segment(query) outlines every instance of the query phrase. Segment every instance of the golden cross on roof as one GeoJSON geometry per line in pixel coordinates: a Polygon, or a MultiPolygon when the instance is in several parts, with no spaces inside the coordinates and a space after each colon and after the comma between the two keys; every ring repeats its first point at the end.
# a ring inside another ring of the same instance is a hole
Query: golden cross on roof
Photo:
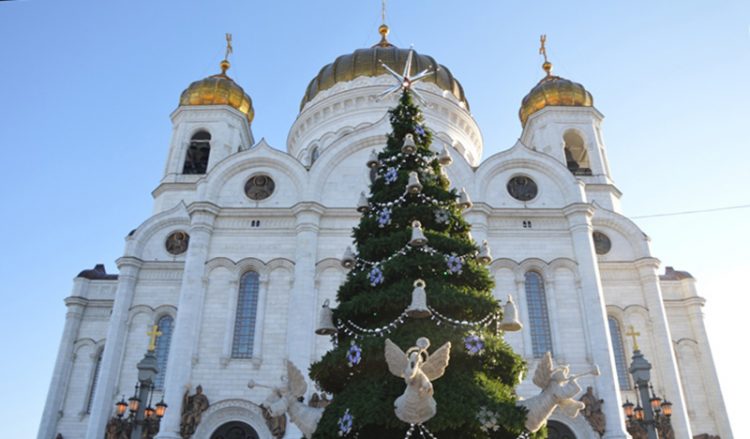
{"type": "Polygon", "coordinates": [[[232,34],[230,33],[226,33],[226,39],[227,43],[225,55],[225,59],[228,60],[229,55],[233,53],[232,40],[232,34]]]}
{"type": "Polygon", "coordinates": [[[156,341],[158,337],[162,335],[162,334],[163,333],[158,330],[158,325],[153,325],[152,330],[146,333],[149,337],[149,342],[148,351],[152,352],[155,350],[156,346],[156,341]]]}
{"type": "Polygon", "coordinates": [[[545,47],[547,37],[546,34],[544,34],[540,36],[540,43],[539,54],[543,55],[545,63],[546,62],[548,62],[546,47],[546,45],[545,47]]]}
{"type": "Polygon", "coordinates": [[[633,346],[634,351],[639,349],[638,343],[636,338],[642,334],[640,332],[636,332],[633,326],[631,324],[629,327],[629,331],[625,335],[633,338],[633,342],[634,348],[633,346]]]}

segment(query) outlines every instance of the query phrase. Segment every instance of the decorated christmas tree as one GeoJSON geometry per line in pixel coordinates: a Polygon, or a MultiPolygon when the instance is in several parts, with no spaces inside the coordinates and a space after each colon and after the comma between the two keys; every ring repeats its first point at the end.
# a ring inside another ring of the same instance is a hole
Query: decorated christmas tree
{"type": "MultiPolygon", "coordinates": [[[[325,392],[333,395],[333,402],[327,406],[313,437],[317,439],[351,437],[363,439],[392,439],[408,437],[467,438],[516,438],[525,433],[526,410],[517,406],[515,389],[525,370],[524,362],[503,339],[503,329],[519,329],[503,320],[502,307],[492,293],[493,281],[485,264],[490,263],[489,247],[475,243],[461,211],[472,204],[465,192],[452,189],[442,167],[451,163],[449,151],[432,152],[432,136],[414,99],[416,91],[410,88],[408,76],[398,88],[403,91],[398,105],[389,112],[392,128],[385,149],[371,157],[367,164],[376,174],[369,196],[363,194],[357,209],[364,214],[353,232],[356,249],[348,249],[341,263],[351,270],[339,290],[331,328],[319,328],[319,334],[333,333],[335,347],[311,367],[311,376],[325,392]],[[404,382],[409,370],[421,367],[422,381],[411,387],[404,382]]],[[[544,437],[544,429],[530,437],[544,437]]]]}

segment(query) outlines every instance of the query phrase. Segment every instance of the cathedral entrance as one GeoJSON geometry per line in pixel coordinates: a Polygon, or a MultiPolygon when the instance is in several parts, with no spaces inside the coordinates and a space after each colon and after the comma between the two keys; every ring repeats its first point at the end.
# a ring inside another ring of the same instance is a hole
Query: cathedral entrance
{"type": "Polygon", "coordinates": [[[257,433],[250,425],[237,421],[236,421],[226,423],[221,426],[211,435],[211,439],[260,439],[257,433]]]}
{"type": "Polygon", "coordinates": [[[548,439],[576,439],[576,437],[572,430],[565,425],[559,422],[555,421],[548,421],[547,425],[548,433],[548,439]]]}

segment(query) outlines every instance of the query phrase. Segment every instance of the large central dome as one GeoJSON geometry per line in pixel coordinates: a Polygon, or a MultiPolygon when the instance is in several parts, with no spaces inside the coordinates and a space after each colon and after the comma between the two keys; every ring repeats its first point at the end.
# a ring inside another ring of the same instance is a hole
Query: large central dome
{"type": "MultiPolygon", "coordinates": [[[[358,77],[366,76],[371,77],[389,74],[380,63],[384,63],[397,72],[403,72],[408,54],[410,49],[398,48],[387,41],[388,27],[384,25],[379,28],[382,38],[379,43],[369,48],[355,50],[352,54],[339,56],[334,62],[323,67],[318,74],[309,84],[300,105],[300,110],[320,92],[329,89],[338,83],[350,81],[358,77]]],[[[453,95],[469,111],[469,105],[461,85],[454,77],[448,68],[437,63],[435,59],[429,56],[419,54],[415,52],[412,63],[411,74],[415,74],[431,67],[438,67],[438,71],[422,80],[422,82],[430,82],[453,95]]]]}

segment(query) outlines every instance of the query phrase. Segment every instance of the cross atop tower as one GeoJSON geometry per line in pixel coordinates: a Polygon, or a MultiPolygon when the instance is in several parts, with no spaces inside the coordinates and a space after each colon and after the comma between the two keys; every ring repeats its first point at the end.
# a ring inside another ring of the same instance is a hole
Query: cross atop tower
{"type": "Polygon", "coordinates": [[[225,56],[225,60],[228,60],[229,56],[229,55],[233,53],[232,40],[232,34],[230,33],[226,33],[226,43],[227,41],[225,56]]]}
{"type": "Polygon", "coordinates": [[[546,34],[542,34],[540,37],[540,45],[539,52],[544,58],[544,62],[542,66],[543,70],[547,73],[547,76],[551,76],[552,67],[552,63],[548,61],[546,46],[546,42],[547,38],[546,34]]]}
{"type": "Polygon", "coordinates": [[[633,346],[634,351],[635,351],[639,350],[639,346],[636,338],[642,334],[640,332],[636,332],[632,324],[629,327],[629,331],[625,335],[633,338],[633,346]]]}
{"type": "Polygon", "coordinates": [[[150,331],[145,334],[149,336],[149,342],[148,351],[151,352],[155,351],[157,338],[161,336],[162,332],[158,330],[158,325],[153,325],[151,331],[150,331]]]}

